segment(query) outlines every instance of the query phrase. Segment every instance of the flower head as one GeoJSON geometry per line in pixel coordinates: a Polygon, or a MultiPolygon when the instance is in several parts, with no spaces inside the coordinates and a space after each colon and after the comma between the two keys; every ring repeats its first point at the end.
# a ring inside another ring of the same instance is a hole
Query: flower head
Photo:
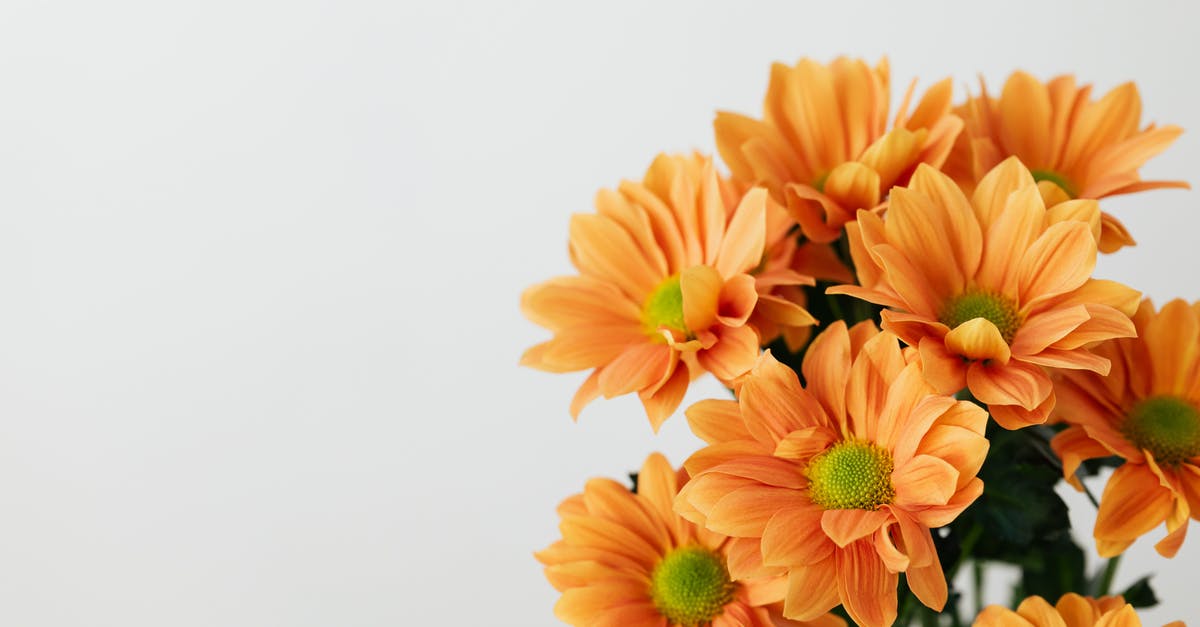
{"type": "MultiPolygon", "coordinates": [[[[1019,70],[1009,77],[998,98],[991,97],[983,85],[980,93],[956,111],[967,123],[943,169],[969,190],[992,168],[1009,156],[1016,156],[1033,172],[1050,204],[1069,198],[1098,198],[1162,187],[1189,187],[1183,181],[1143,181],[1137,172],[1149,159],[1164,150],[1183,132],[1178,126],[1156,127],[1152,124],[1140,129],[1141,101],[1135,84],[1123,83],[1098,100],[1091,99],[1091,85],[1077,86],[1073,76],[1063,75],[1044,83],[1019,70]]],[[[1114,217],[1104,212],[1099,249],[1107,254],[1134,242],[1122,224],[1114,217]]]]}
{"type": "Polygon", "coordinates": [[[848,231],[860,284],[834,287],[829,292],[849,294],[891,308],[882,312],[882,326],[921,352],[927,378],[940,392],[950,394],[967,387],[999,423],[1009,430],[1045,421],[1055,401],[1051,380],[1042,367],[1089,370],[1103,374],[1109,370],[1108,360],[1088,351],[1090,343],[1134,334],[1128,315],[1136,308],[1138,293],[1118,283],[1089,278],[1096,261],[1100,225],[1099,210],[1094,200],[1070,200],[1047,210],[1031,173],[1015,158],[1008,159],[983,178],[969,200],[947,176],[927,166],[919,167],[909,187],[893,189],[885,218],[864,211],[848,231]]]}
{"type": "Polygon", "coordinates": [[[776,200],[786,205],[810,241],[827,242],[837,239],[844,224],[855,219],[857,209],[878,207],[892,185],[905,183],[918,163],[943,164],[963,124],[951,111],[951,79],[944,79],[929,90],[910,115],[911,86],[890,130],[887,126],[890,92],[889,69],[885,58],[874,69],[861,60],[842,57],[827,65],[803,58],[795,67],[780,63],[773,64],[761,121],[735,113],[720,112],[714,123],[718,151],[737,181],[765,186],[776,200]]]}
{"type": "MultiPolygon", "coordinates": [[[[1053,606],[1040,596],[1031,596],[1025,599],[1015,611],[996,605],[985,608],[975,620],[972,627],[1142,627],[1141,622],[1132,606],[1127,604],[1121,596],[1109,596],[1098,599],[1067,593],[1053,606]]],[[[1175,621],[1163,627],[1185,627],[1182,621],[1175,621]]]]}
{"type": "Polygon", "coordinates": [[[1114,364],[1107,377],[1088,372],[1063,372],[1055,384],[1060,403],[1055,413],[1070,426],[1051,442],[1063,462],[1064,475],[1075,487],[1082,487],[1074,474],[1083,460],[1116,455],[1125,460],[1109,479],[1101,498],[1094,534],[1099,553],[1107,558],[1122,552],[1139,537],[1165,522],[1168,535],[1155,545],[1160,554],[1172,558],[1185,539],[1189,517],[1200,519],[1200,302],[1190,305],[1181,300],[1170,301],[1158,313],[1147,299],[1132,318],[1139,336],[1106,342],[1094,350],[1114,364]]]}
{"type": "Polygon", "coordinates": [[[736,540],[695,526],[673,513],[672,504],[687,475],[672,469],[660,454],[649,455],[638,475],[637,494],[613,481],[595,478],[587,483],[582,494],[573,495],[560,505],[562,539],[536,554],[551,584],[564,594],[555,607],[555,615],[570,625],[628,627],[708,627],[844,627],[845,622],[834,616],[822,616],[808,623],[783,620],[778,606],[787,587],[781,571],[749,579],[736,578],[734,564],[745,557],[735,549],[736,540]]]}
{"type": "Polygon", "coordinates": [[[759,353],[760,337],[750,317],[772,322],[774,332],[815,322],[801,306],[774,293],[777,289],[813,282],[790,268],[791,258],[773,254],[787,230],[780,207],[773,205],[762,188],[740,194],[733,185],[717,176],[710,158],[663,155],[654,160],[642,182],[623,182],[618,191],[602,190],[596,197],[597,213],[573,215],[570,227],[570,254],[579,275],[554,279],[527,289],[521,300],[522,310],[529,319],[555,332],[553,338],[526,351],[522,364],[553,372],[595,369],[576,394],[570,410],[574,416],[596,396],[612,397],[637,392],[655,429],[678,407],[691,379],[706,370],[726,382],[749,369],[759,353]]]}
{"type": "Polygon", "coordinates": [[[786,568],[789,584],[783,615],[807,621],[842,603],[857,624],[873,627],[891,624],[896,619],[898,573],[904,572],[911,590],[927,605],[941,610],[947,599],[946,583],[929,530],[949,523],[983,492],[977,475],[989,446],[983,434],[988,416],[980,407],[936,393],[925,381],[915,351],[903,353],[894,334],[878,332],[869,321],[849,329],[839,320],[814,339],[801,366],[808,388],[801,387],[795,372],[765,353],[753,370],[736,382],[737,401],[706,400],[686,411],[692,430],[709,444],[684,463],[694,478],[680,491],[675,510],[710,531],[736,537],[741,549],[752,555],[740,563],[764,569],[786,568]]]}

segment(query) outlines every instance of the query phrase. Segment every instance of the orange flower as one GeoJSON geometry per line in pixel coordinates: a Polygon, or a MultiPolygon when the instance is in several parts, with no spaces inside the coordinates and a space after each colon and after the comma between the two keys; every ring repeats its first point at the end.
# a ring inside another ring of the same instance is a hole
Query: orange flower
{"type": "Polygon", "coordinates": [[[792,68],[782,63],[773,64],[762,120],[720,111],[714,123],[718,151],[737,181],[766,186],[776,200],[786,205],[810,241],[829,242],[839,238],[844,223],[854,220],[857,209],[878,207],[886,191],[896,184],[904,184],[918,163],[943,164],[963,124],[951,111],[952,84],[948,78],[932,87],[909,116],[908,107],[914,87],[909,90],[890,130],[886,129],[890,95],[889,68],[885,58],[873,69],[862,61],[842,57],[826,66],[805,58],[792,68]]]}
{"type": "Polygon", "coordinates": [[[686,411],[692,430],[709,444],[684,463],[693,478],[680,492],[675,511],[713,532],[732,535],[731,560],[745,575],[768,574],[783,566],[789,575],[784,616],[809,621],[842,602],[854,622],[869,627],[891,625],[896,618],[898,573],[904,572],[911,590],[927,605],[940,610],[947,600],[947,585],[928,529],[948,524],[983,492],[976,474],[986,457],[986,412],[971,403],[936,394],[924,379],[914,350],[903,354],[894,334],[878,332],[869,321],[849,329],[839,320],[812,341],[801,367],[809,388],[802,389],[795,372],[765,353],[753,370],[737,382],[738,401],[705,400],[686,411]]]}
{"type": "Polygon", "coordinates": [[[556,616],[571,625],[594,627],[653,627],[710,625],[714,627],[844,627],[845,622],[835,616],[823,616],[805,624],[780,618],[778,605],[788,585],[781,571],[774,575],[744,580],[735,576],[730,538],[702,529],[677,516],[671,508],[680,484],[687,482],[687,473],[673,470],[660,454],[648,456],[639,474],[636,495],[612,480],[594,479],[587,483],[583,493],[568,498],[558,507],[562,539],[536,555],[552,585],[564,594],[554,608],[556,616]]]}
{"type": "MultiPolygon", "coordinates": [[[[1055,606],[1051,606],[1046,600],[1039,596],[1032,596],[1025,599],[1015,611],[996,605],[988,606],[976,619],[972,627],[1142,627],[1141,622],[1132,606],[1127,604],[1121,596],[1111,596],[1095,599],[1069,592],[1061,597],[1055,606]]],[[[1163,627],[1186,627],[1182,621],[1175,621],[1163,627]]]]}
{"type": "Polygon", "coordinates": [[[775,324],[775,328],[811,325],[815,321],[802,307],[771,292],[779,287],[813,283],[764,253],[780,242],[787,230],[780,207],[771,205],[763,189],[753,189],[743,195],[717,176],[710,158],[660,155],[651,165],[642,183],[623,182],[618,191],[601,190],[596,199],[598,213],[573,215],[570,226],[570,253],[580,275],[556,278],[526,290],[520,304],[527,318],[555,332],[553,338],[526,351],[520,363],[556,373],[595,368],[570,404],[573,417],[596,396],[613,397],[637,391],[655,430],[678,407],[691,379],[705,370],[727,382],[750,368],[759,354],[760,338],[749,318],[754,314],[775,324]]]}
{"type": "Polygon", "coordinates": [[[1139,294],[1121,284],[1089,278],[1096,261],[1100,223],[1095,200],[1066,201],[1047,211],[1033,177],[1017,159],[1011,157],[983,178],[970,201],[947,176],[927,166],[919,167],[909,187],[892,189],[886,220],[864,211],[848,231],[860,285],[831,287],[830,292],[849,294],[893,309],[882,311],[882,326],[920,350],[929,382],[942,393],[950,394],[967,387],[999,423],[1009,430],[1045,421],[1055,402],[1051,381],[1042,366],[1108,373],[1109,361],[1086,350],[1089,343],[1135,333],[1128,317],[1135,309],[1139,294]]]}
{"type": "MultiPolygon", "coordinates": [[[[1134,83],[1121,84],[1096,102],[1090,98],[1091,85],[1076,86],[1074,76],[1059,76],[1044,84],[1025,72],[1015,72],[1006,82],[999,99],[991,98],[982,84],[981,93],[956,111],[965,120],[966,130],[959,137],[944,170],[968,190],[1005,157],[1016,156],[1031,170],[1051,205],[1067,198],[1098,198],[1162,187],[1190,187],[1183,181],[1141,181],[1138,171],[1147,160],[1164,150],[1183,132],[1177,125],[1157,128],[1152,124],[1140,130],[1141,100],[1134,83]]],[[[1117,218],[1103,213],[1100,251],[1107,253],[1135,243],[1117,218]]]]}
{"type": "Polygon", "coordinates": [[[1079,489],[1083,488],[1075,474],[1082,460],[1117,455],[1126,460],[1111,476],[1102,495],[1094,533],[1100,555],[1108,558],[1121,553],[1140,536],[1165,522],[1168,535],[1155,546],[1161,555],[1173,557],[1185,539],[1189,515],[1200,520],[1200,303],[1189,305],[1181,300],[1170,301],[1158,314],[1147,299],[1133,317],[1138,337],[1106,342],[1094,350],[1114,364],[1107,378],[1088,372],[1062,372],[1055,385],[1060,401],[1056,414],[1071,425],[1053,439],[1052,446],[1062,459],[1065,477],[1079,489]]]}

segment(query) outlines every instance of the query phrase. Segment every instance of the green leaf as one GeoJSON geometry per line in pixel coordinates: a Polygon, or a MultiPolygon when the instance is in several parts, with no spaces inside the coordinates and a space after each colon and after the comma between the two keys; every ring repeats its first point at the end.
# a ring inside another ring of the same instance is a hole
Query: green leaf
{"type": "Polygon", "coordinates": [[[1119,594],[1124,597],[1125,601],[1135,608],[1146,608],[1156,606],[1159,602],[1150,584],[1151,575],[1147,575],[1139,579],[1119,594]]]}

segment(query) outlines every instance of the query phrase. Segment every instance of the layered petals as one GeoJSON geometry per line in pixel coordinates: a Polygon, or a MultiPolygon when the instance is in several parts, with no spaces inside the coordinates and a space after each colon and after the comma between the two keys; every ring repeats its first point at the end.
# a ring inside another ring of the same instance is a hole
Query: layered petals
{"type": "MultiPolygon", "coordinates": [[[[1007,157],[1017,156],[1046,187],[1044,195],[1057,201],[1078,198],[1094,199],[1157,188],[1189,188],[1183,181],[1143,181],[1137,172],[1148,160],[1170,146],[1183,132],[1178,126],[1139,126],[1142,105],[1136,88],[1131,82],[1120,85],[1098,100],[1091,99],[1091,85],[1076,86],[1073,76],[1059,76],[1045,83],[1019,70],[1009,77],[998,97],[991,96],[982,84],[980,93],[955,110],[966,123],[943,169],[966,189],[974,189],[991,169],[1007,157]]],[[[1135,243],[1120,221],[1106,212],[1099,221],[1100,235],[1097,241],[1100,252],[1109,253],[1135,243]]]]}
{"type": "MultiPolygon", "coordinates": [[[[1032,596],[1023,600],[1015,611],[998,605],[993,605],[984,609],[972,623],[973,627],[1141,627],[1142,623],[1133,607],[1120,596],[1110,596],[1097,599],[1067,592],[1053,606],[1040,596],[1032,596]]],[[[1183,621],[1174,621],[1163,627],[1184,627],[1183,621]]]]}
{"type": "Polygon", "coordinates": [[[652,454],[639,471],[637,493],[605,478],[588,481],[582,493],[568,498],[560,507],[562,539],[534,556],[544,564],[548,581],[563,594],[553,609],[559,619],[571,625],[624,627],[632,625],[691,626],[699,622],[730,627],[845,627],[844,621],[823,611],[809,614],[809,621],[794,621],[780,617],[788,585],[787,573],[781,569],[763,569],[757,543],[743,543],[696,526],[673,513],[672,503],[688,479],[686,472],[673,470],[661,455],[652,454]],[[680,562],[700,563],[706,578],[696,598],[694,567],[679,569],[680,562]],[[685,595],[676,594],[681,576],[686,582],[685,595]]]}
{"type": "Polygon", "coordinates": [[[522,312],[532,321],[552,331],[554,337],[525,351],[521,364],[552,372],[592,371],[570,405],[574,417],[593,399],[637,393],[655,430],[678,408],[691,380],[708,371],[727,384],[753,366],[761,346],[781,335],[798,342],[814,320],[804,309],[801,287],[814,281],[796,270],[800,260],[785,209],[770,198],[766,189],[745,187],[718,176],[710,158],[661,155],[654,161],[641,182],[626,181],[616,190],[602,190],[596,197],[597,213],[574,215],[570,228],[570,255],[579,275],[556,278],[528,289],[521,298],[522,312]]]}
{"type": "Polygon", "coordinates": [[[1161,555],[1173,557],[1186,537],[1189,517],[1200,519],[1200,306],[1180,300],[1171,301],[1158,311],[1145,299],[1132,318],[1138,337],[1107,341],[1094,350],[1112,366],[1104,373],[1082,370],[1063,370],[1053,383],[1060,402],[1054,414],[1069,426],[1052,440],[1052,447],[1063,461],[1064,477],[1078,489],[1084,488],[1076,472],[1085,460],[1118,456],[1124,463],[1110,476],[1102,494],[1094,533],[1099,554],[1106,557],[1120,554],[1137,539],[1163,524],[1168,535],[1154,546],[1161,555]]]}
{"type": "Polygon", "coordinates": [[[898,576],[905,572],[911,588],[925,604],[939,609],[946,603],[947,587],[929,529],[950,522],[983,492],[976,475],[987,453],[986,414],[980,407],[940,394],[924,380],[921,361],[912,353],[904,353],[896,337],[865,322],[849,329],[839,320],[814,339],[800,368],[809,387],[803,387],[794,372],[776,361],[769,351],[736,384],[737,401],[703,401],[688,410],[689,419],[708,444],[684,464],[694,476],[676,500],[676,512],[709,530],[756,544],[764,567],[784,569],[790,579],[782,614],[795,620],[811,620],[840,602],[856,623],[872,627],[892,624],[896,617],[898,576]]]}
{"type": "Polygon", "coordinates": [[[951,110],[951,84],[948,78],[930,88],[909,114],[907,98],[888,129],[890,78],[886,59],[873,68],[861,60],[841,57],[826,65],[805,58],[793,66],[777,63],[772,68],[761,120],[733,113],[719,113],[714,123],[718,151],[739,183],[764,186],[777,202],[785,205],[808,239],[821,244],[837,239],[846,223],[855,220],[858,210],[879,208],[891,186],[905,184],[918,164],[926,163],[939,168],[946,159],[963,124],[951,110]]]}
{"type": "MultiPolygon", "coordinates": [[[[891,205],[884,218],[864,214],[848,234],[860,284],[831,287],[829,292],[847,294],[890,308],[882,313],[882,325],[919,351],[931,386],[947,395],[965,388],[985,404],[998,423],[1009,429],[1045,422],[1055,403],[1050,370],[1082,370],[1106,374],[1110,360],[1092,351],[1094,343],[1136,334],[1127,309],[1136,292],[1118,284],[1089,278],[1097,258],[1099,211],[1093,200],[1070,201],[1048,211],[1034,176],[1015,158],[1009,158],[982,177],[969,199],[947,176],[922,164],[913,176],[910,187],[893,189],[891,205]]],[[[1034,141],[1029,137],[1014,137],[1014,141],[1034,141]]]]}

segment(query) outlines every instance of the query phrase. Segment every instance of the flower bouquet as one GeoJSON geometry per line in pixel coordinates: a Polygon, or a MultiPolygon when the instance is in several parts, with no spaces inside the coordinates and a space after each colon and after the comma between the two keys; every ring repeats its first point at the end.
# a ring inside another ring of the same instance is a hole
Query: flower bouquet
{"type": "Polygon", "coordinates": [[[591,371],[569,405],[573,417],[594,400],[637,393],[653,430],[676,413],[692,380],[710,374],[731,390],[732,398],[702,400],[681,412],[704,445],[677,468],[657,453],[647,459],[630,484],[593,478],[559,506],[561,538],[535,555],[561,597],[553,611],[567,624],[596,626],[947,625],[1066,627],[1140,625],[1136,609],[1157,602],[1146,578],[1123,590],[1111,589],[1120,556],[1138,537],[1166,526],[1155,550],[1170,559],[1183,543],[1190,518],[1200,517],[1200,305],[1176,300],[1157,307],[1129,286],[1091,277],[1098,257],[1136,243],[1120,221],[1100,208],[1105,197],[1187,184],[1142,180],[1137,170],[1183,132],[1175,126],[1141,126],[1140,96],[1132,83],[1099,96],[1067,75],[1046,82],[1017,71],[995,95],[984,86],[957,105],[947,78],[915,97],[913,81],[892,115],[889,64],[841,59],[772,66],[761,117],[719,112],[713,124],[720,161],[702,154],[657,156],[642,178],[597,193],[594,213],[576,214],[569,223],[570,257],[579,274],[551,279],[522,294],[521,310],[553,337],[527,350],[520,363],[551,372],[591,371]],[[1055,484],[1061,479],[1087,494],[1098,510],[1093,544],[1077,545],[1055,484]],[[983,606],[980,581],[992,564],[1011,564],[1019,573],[1010,604],[983,606]],[[1090,551],[1108,560],[1094,573],[1083,566],[1090,551]]]}

